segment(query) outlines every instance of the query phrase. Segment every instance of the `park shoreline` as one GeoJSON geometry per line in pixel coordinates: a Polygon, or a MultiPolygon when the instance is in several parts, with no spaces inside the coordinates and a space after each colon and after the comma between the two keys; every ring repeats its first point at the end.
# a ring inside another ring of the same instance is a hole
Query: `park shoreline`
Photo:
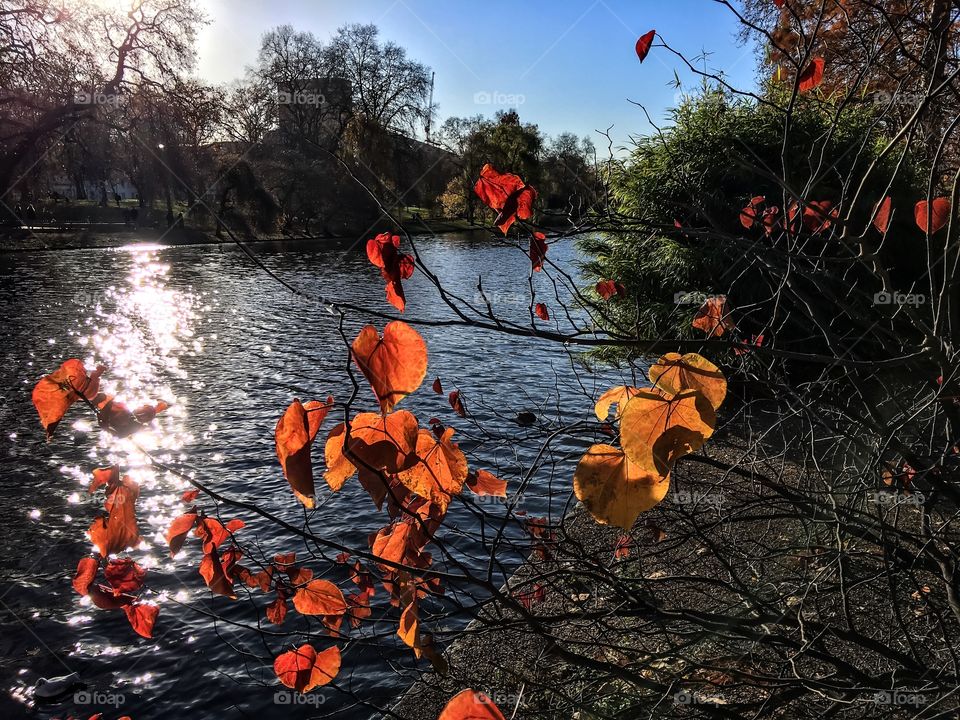
{"type": "MultiPolygon", "coordinates": [[[[189,228],[162,229],[158,228],[110,227],[101,225],[90,228],[0,228],[0,254],[9,253],[118,248],[140,245],[191,246],[231,244],[235,241],[228,236],[217,237],[213,232],[189,228]]],[[[324,235],[278,234],[240,238],[244,243],[333,243],[362,240],[377,233],[392,230],[396,232],[396,225],[386,222],[368,230],[364,235],[324,235]]],[[[403,231],[412,234],[421,234],[459,232],[479,232],[485,228],[460,221],[439,221],[403,223],[403,231]]]]}

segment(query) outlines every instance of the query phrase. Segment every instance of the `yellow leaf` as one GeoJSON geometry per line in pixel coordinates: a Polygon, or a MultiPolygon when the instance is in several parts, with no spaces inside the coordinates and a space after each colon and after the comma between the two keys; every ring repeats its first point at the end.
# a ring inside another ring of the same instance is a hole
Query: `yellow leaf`
{"type": "Polygon", "coordinates": [[[669,476],[664,477],[648,472],[628,459],[623,451],[610,445],[598,444],[592,446],[581,459],[574,474],[574,490],[577,497],[586,507],[596,520],[604,524],[612,524],[627,529],[631,528],[639,514],[655,506],[665,497],[669,487],[669,476]]]}

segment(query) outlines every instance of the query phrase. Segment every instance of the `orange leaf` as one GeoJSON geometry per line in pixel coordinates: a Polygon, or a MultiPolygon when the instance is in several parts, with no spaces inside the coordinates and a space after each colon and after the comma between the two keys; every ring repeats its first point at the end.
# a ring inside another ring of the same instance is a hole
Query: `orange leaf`
{"type": "Polygon", "coordinates": [[[85,557],[79,561],[76,572],[72,581],[73,588],[80,594],[84,596],[88,594],[88,590],[96,575],[99,565],[96,559],[89,557],[85,557]]]}
{"type": "Polygon", "coordinates": [[[293,603],[296,610],[304,615],[342,615],[346,610],[346,603],[342,593],[336,585],[329,581],[320,579],[311,581],[296,591],[293,597],[293,603]]]}
{"type": "Polygon", "coordinates": [[[399,251],[400,237],[387,232],[378,235],[367,242],[366,250],[369,261],[381,270],[381,274],[386,283],[386,293],[388,301],[401,313],[405,310],[405,296],[401,280],[411,278],[415,268],[414,257],[399,251]]]}
{"type": "Polygon", "coordinates": [[[57,426],[71,405],[82,396],[92,399],[97,393],[103,368],[98,368],[89,376],[80,360],[73,358],[64,362],[55,372],[45,376],[36,384],[32,392],[32,400],[49,440],[53,435],[57,426]]]}
{"type": "Polygon", "coordinates": [[[135,632],[145,638],[152,638],[154,625],[160,608],[156,605],[140,603],[128,605],[123,607],[128,620],[135,632]]]}
{"type": "Polygon", "coordinates": [[[108,496],[107,505],[109,515],[96,517],[89,529],[91,539],[103,557],[120,552],[128,547],[133,547],[139,544],[140,540],[135,514],[135,505],[139,492],[139,485],[125,476],[117,488],[108,496]]]}
{"type": "Polygon", "coordinates": [[[665,496],[669,487],[669,476],[664,477],[647,471],[639,465],[630,461],[622,450],[609,445],[598,444],[592,446],[581,459],[574,474],[574,490],[577,497],[599,523],[616,525],[626,529],[631,528],[640,512],[650,509],[660,502],[665,496]]]}
{"type": "Polygon", "coordinates": [[[627,403],[621,414],[621,444],[628,458],[639,466],[639,471],[666,477],[678,458],[699,449],[712,434],[716,423],[716,413],[709,401],[697,390],[685,390],[675,395],[668,395],[658,390],[644,391],[639,393],[627,403]]]}
{"type": "Polygon", "coordinates": [[[667,353],[649,368],[649,378],[654,385],[665,392],[674,395],[689,389],[697,390],[703,394],[715,410],[718,410],[726,395],[727,383],[721,371],[711,362],[697,353],[689,353],[681,356],[677,353],[667,353]]]}
{"type": "Polygon", "coordinates": [[[275,673],[282,684],[299,692],[304,693],[316,687],[326,685],[334,679],[340,670],[341,658],[339,649],[334,646],[318,653],[310,644],[304,644],[298,648],[281,654],[275,659],[274,666],[275,673]]]}
{"type": "Polygon", "coordinates": [[[535,313],[541,320],[545,321],[549,321],[549,312],[546,305],[542,303],[537,303],[535,307],[535,313]]]}
{"type": "Polygon", "coordinates": [[[497,706],[483,693],[468,688],[460,692],[449,701],[440,714],[438,720],[506,720],[497,706]]]}
{"type": "Polygon", "coordinates": [[[471,472],[467,477],[466,482],[471,491],[480,496],[493,496],[506,497],[507,482],[497,477],[484,469],[480,469],[475,472],[471,472]]]}
{"type": "Polygon", "coordinates": [[[466,410],[459,390],[456,390],[449,393],[448,397],[448,401],[454,411],[461,417],[466,417],[466,410]]]}
{"type": "Polygon", "coordinates": [[[298,398],[294,400],[277,423],[275,431],[275,449],[285,476],[295,495],[308,509],[313,508],[315,491],[311,459],[311,446],[322,422],[333,403],[332,395],[325,404],[313,400],[303,405],[298,398]]]}
{"type": "Polygon", "coordinates": [[[543,264],[548,250],[548,246],[546,242],[546,236],[540,232],[534,232],[531,237],[529,249],[529,255],[531,260],[532,270],[537,272],[541,272],[543,268],[543,264]]]}
{"type": "Polygon", "coordinates": [[[279,596],[274,602],[267,606],[266,611],[266,618],[272,623],[278,625],[282,624],[285,618],[287,611],[287,604],[285,599],[279,596]]]}
{"type": "Polygon", "coordinates": [[[735,328],[726,305],[726,296],[709,296],[696,314],[692,322],[692,326],[705,332],[708,337],[720,337],[727,331],[735,328]]]}
{"type": "Polygon", "coordinates": [[[638,388],[622,386],[618,386],[608,390],[601,395],[595,405],[595,414],[599,420],[604,421],[608,418],[611,406],[617,405],[617,412],[616,417],[619,418],[624,406],[628,400],[639,392],[638,388]]]}
{"type": "Polygon", "coordinates": [[[352,346],[352,357],[370,384],[384,413],[390,412],[401,399],[419,388],[426,374],[427,362],[427,348],[422,338],[412,327],[400,321],[393,321],[386,326],[381,337],[373,325],[367,325],[359,333],[352,346]]]}
{"type": "Polygon", "coordinates": [[[467,477],[468,469],[466,457],[456,444],[450,441],[455,431],[451,428],[446,428],[439,439],[429,430],[420,430],[417,442],[417,462],[397,475],[400,482],[411,491],[435,504],[442,510],[446,509],[452,496],[459,494],[467,477]]]}

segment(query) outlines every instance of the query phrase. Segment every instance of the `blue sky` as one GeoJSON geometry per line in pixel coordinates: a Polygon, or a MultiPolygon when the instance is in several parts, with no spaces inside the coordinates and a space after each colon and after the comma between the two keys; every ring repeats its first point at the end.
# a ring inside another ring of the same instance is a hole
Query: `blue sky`
{"type": "Polygon", "coordinates": [[[613,125],[612,136],[621,145],[632,135],[650,131],[642,112],[627,100],[642,102],[659,122],[678,95],[672,84],[675,69],[688,90],[700,83],[671,52],[655,46],[642,66],[633,51],[636,38],[653,27],[676,49],[693,59],[707,51],[709,68],[724,70],[736,87],[750,87],[755,83],[754,53],[737,42],[735,17],[714,0],[488,0],[477,2],[456,0],[201,0],[212,23],[201,33],[198,74],[210,82],[225,82],[241,75],[245,66],[254,63],[262,31],[285,22],[325,39],[344,23],[375,23],[384,37],[405,47],[411,56],[436,71],[435,99],[441,120],[452,115],[493,114],[496,110],[515,105],[524,121],[534,122],[550,136],[568,130],[600,141],[593,131],[613,125]]]}

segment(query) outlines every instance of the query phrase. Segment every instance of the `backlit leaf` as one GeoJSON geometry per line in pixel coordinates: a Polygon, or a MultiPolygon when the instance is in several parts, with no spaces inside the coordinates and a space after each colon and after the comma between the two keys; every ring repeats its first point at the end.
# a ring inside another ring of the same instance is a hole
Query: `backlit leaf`
{"type": "Polygon", "coordinates": [[[437,720],[505,720],[504,715],[493,701],[482,692],[477,692],[469,688],[460,692],[449,701],[440,714],[437,720]]]}
{"type": "Polygon", "coordinates": [[[340,649],[334,646],[318,653],[310,644],[304,644],[298,648],[281,654],[275,659],[274,666],[275,673],[282,684],[301,693],[305,693],[316,687],[326,685],[335,678],[339,671],[341,663],[340,649]]]}
{"type": "Polygon", "coordinates": [[[401,399],[419,388],[426,374],[427,364],[427,348],[421,336],[412,327],[400,321],[393,321],[386,326],[381,337],[374,326],[368,324],[360,331],[352,346],[352,358],[370,384],[384,413],[390,412],[401,399]]]}
{"type": "Polygon", "coordinates": [[[664,476],[669,473],[677,459],[699,449],[712,434],[716,423],[715,410],[703,394],[695,390],[686,390],[672,396],[656,390],[644,390],[628,401],[621,414],[621,444],[628,458],[639,466],[638,471],[664,476]]]}
{"type": "Polygon", "coordinates": [[[727,383],[723,373],[711,362],[697,353],[690,353],[683,355],[676,353],[667,353],[649,368],[649,378],[656,387],[669,394],[676,394],[689,389],[698,390],[705,396],[715,410],[719,408],[726,395],[727,383]]]}
{"type": "Polygon", "coordinates": [[[616,525],[626,529],[631,528],[640,513],[653,507],[664,498],[669,487],[669,475],[662,477],[655,472],[651,473],[638,464],[631,462],[623,451],[610,445],[598,444],[591,447],[580,460],[574,475],[574,490],[577,497],[599,523],[616,525]]]}

